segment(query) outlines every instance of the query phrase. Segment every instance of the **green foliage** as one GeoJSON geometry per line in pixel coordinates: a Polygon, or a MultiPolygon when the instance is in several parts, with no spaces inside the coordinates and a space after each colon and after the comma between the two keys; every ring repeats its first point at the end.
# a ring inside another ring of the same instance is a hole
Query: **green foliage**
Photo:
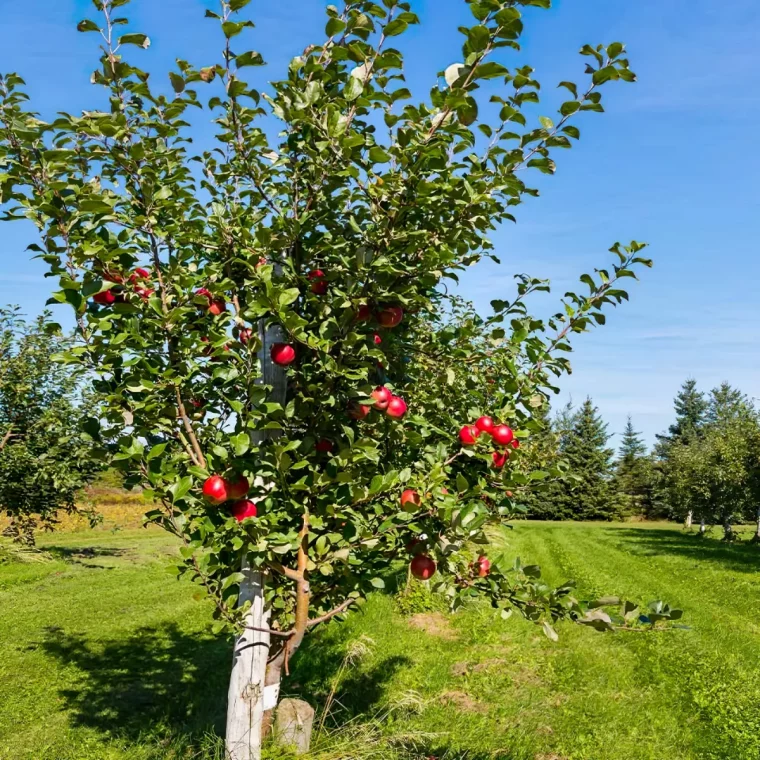
{"type": "Polygon", "coordinates": [[[249,21],[236,15],[245,2],[223,2],[221,12],[205,14],[221,26],[222,59],[199,68],[183,60],[170,75],[170,98],[133,62],[150,40],[134,32],[115,40],[113,10],[128,0],[102,0],[102,19],[81,22],[81,31],[103,29],[102,56],[91,80],[106,89],[110,110],[61,115],[48,124],[26,109],[23,79],[13,73],[0,78],[0,180],[6,220],[29,218],[39,229],[43,244],[32,246],[60,284],[51,301],[71,305],[78,319],[78,342],[61,360],[97,375],[96,390],[106,399],[90,434],[100,443],[110,443],[115,464],[160,505],[147,518],[181,538],[187,570],[214,598],[220,626],[238,626],[245,608],[236,609],[243,558],[267,574],[267,600],[274,627],[300,637],[311,624],[296,605],[295,581],[309,600],[313,622],[337,613],[381,584],[388,563],[414,538],[439,562],[435,588],[457,606],[484,595],[502,612],[515,606],[533,621],[583,613],[565,587],[553,591],[510,568],[495,567],[488,579],[469,579],[470,545],[483,541],[483,526],[515,511],[506,490],[545,479],[544,468],[528,471],[517,452],[503,472],[493,472],[487,448],[460,449],[456,431],[477,412],[507,420],[526,439],[537,427],[532,420],[569,366],[570,336],[604,323],[604,308],[628,299],[619,282],[650,262],[639,255],[644,245],[612,246],[614,266],[580,278],[589,294],[567,293],[558,313],[546,321],[531,316],[524,300],[549,284],[521,274],[515,300],[494,300],[492,316],[481,320],[446,296],[445,282],[486,257],[496,258],[489,235],[533,190],[523,169],[554,172],[554,154],[580,137],[570,120],[577,113],[602,110],[600,86],[613,80],[634,81],[621,44],[585,48],[587,84],[561,83],[572,95],[555,120],[527,123],[541,89],[529,66],[510,69],[493,59],[517,49],[523,25],[519,6],[549,7],[543,0],[470,2],[476,25],[463,28],[462,60],[441,73],[426,103],[410,103],[397,38],[419,21],[407,2],[362,0],[328,10],[327,40],[306,49],[264,93],[245,82],[247,68],[264,64],[260,54],[243,47],[249,21]],[[248,476],[260,515],[240,525],[225,507],[211,507],[201,499],[201,484],[212,473],[248,476]],[[186,114],[202,106],[199,90],[208,87],[220,146],[199,156],[191,153],[186,114]],[[382,382],[404,397],[411,411],[403,423],[373,411],[363,422],[347,414],[382,382]],[[287,371],[287,397],[280,399],[262,342],[272,334],[295,347],[296,360],[287,371]],[[481,82],[498,79],[498,121],[486,123],[481,82]],[[356,317],[402,308],[404,321],[393,331],[356,317]],[[399,509],[401,489],[413,488],[425,496],[416,514],[399,509]],[[489,368],[498,373],[494,389],[478,384],[489,368]],[[325,439],[334,445],[330,454],[315,447],[325,439]],[[444,317],[448,310],[465,320],[455,325],[444,317]]]}
{"type": "Polygon", "coordinates": [[[704,424],[708,407],[704,394],[697,389],[697,382],[693,379],[688,379],[683,384],[674,401],[676,420],[670,427],[667,435],[658,435],[658,440],[660,444],[659,452],[661,456],[665,455],[666,449],[669,444],[691,440],[699,435],[704,424]]]}
{"type": "Polygon", "coordinates": [[[629,515],[642,515],[651,516],[653,511],[653,501],[652,496],[655,478],[652,459],[647,456],[647,449],[638,432],[634,428],[630,415],[622,436],[618,460],[615,466],[615,476],[614,487],[623,497],[625,504],[623,508],[623,513],[629,515]]]}
{"type": "Polygon", "coordinates": [[[573,413],[568,407],[562,412],[558,420],[561,429],[558,455],[567,467],[567,476],[552,483],[551,488],[536,502],[531,511],[532,516],[547,519],[610,520],[620,515],[621,503],[613,478],[614,469],[613,464],[614,451],[607,446],[610,437],[607,429],[591,399],[587,398],[579,409],[573,413]]]}
{"type": "Polygon", "coordinates": [[[409,583],[396,595],[395,600],[398,611],[403,615],[408,615],[445,610],[447,606],[445,598],[439,594],[435,594],[427,583],[410,579],[409,583]]]}
{"type": "Polygon", "coordinates": [[[688,383],[688,397],[683,391],[677,400],[678,422],[671,429],[671,436],[666,447],[660,449],[662,476],[661,487],[675,519],[683,519],[688,515],[704,524],[718,524],[723,526],[726,539],[734,539],[733,523],[756,519],[758,498],[760,494],[760,417],[751,400],[726,383],[714,389],[706,402],[693,384],[688,383]],[[684,433],[680,438],[672,434],[683,421],[689,419],[700,424],[683,425],[684,433]],[[683,410],[692,409],[690,418],[683,410]]]}
{"type": "Polygon", "coordinates": [[[77,512],[76,499],[79,491],[93,479],[101,468],[98,459],[103,454],[86,431],[88,401],[79,398],[79,377],[51,359],[52,355],[71,345],[47,313],[31,323],[25,323],[16,309],[0,309],[0,509],[11,519],[6,534],[23,543],[33,544],[35,529],[52,529],[59,511],[77,512]]]}

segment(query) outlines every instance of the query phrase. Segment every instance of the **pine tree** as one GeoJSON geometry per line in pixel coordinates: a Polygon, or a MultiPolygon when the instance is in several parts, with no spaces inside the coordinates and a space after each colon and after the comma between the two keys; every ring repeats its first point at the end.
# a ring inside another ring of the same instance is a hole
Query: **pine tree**
{"type": "Polygon", "coordinates": [[[687,442],[700,434],[706,420],[708,405],[704,393],[698,390],[696,380],[687,378],[674,400],[676,421],[669,426],[668,433],[657,435],[658,440],[657,453],[660,458],[667,459],[667,448],[675,442],[687,442]]]}
{"type": "Polygon", "coordinates": [[[569,470],[573,478],[558,484],[553,499],[554,511],[559,519],[597,520],[610,520],[619,516],[621,504],[613,482],[613,463],[614,451],[607,447],[610,438],[607,429],[591,399],[587,398],[574,417],[571,432],[565,437],[562,454],[569,466],[569,470]]]}
{"type": "Polygon", "coordinates": [[[615,480],[616,488],[623,497],[626,504],[625,511],[629,514],[641,514],[649,516],[652,510],[652,498],[653,472],[651,459],[647,455],[647,450],[640,433],[636,431],[629,414],[626,427],[623,433],[615,473],[615,480]]]}

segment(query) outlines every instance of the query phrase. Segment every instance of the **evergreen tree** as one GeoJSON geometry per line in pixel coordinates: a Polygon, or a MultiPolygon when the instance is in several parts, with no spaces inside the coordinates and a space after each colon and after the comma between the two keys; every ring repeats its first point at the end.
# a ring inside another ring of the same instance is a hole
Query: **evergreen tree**
{"type": "MultiPolygon", "coordinates": [[[[686,379],[674,400],[675,422],[669,426],[667,433],[657,435],[658,441],[654,449],[652,503],[649,516],[667,517],[685,520],[687,527],[692,525],[693,509],[688,506],[689,499],[680,497],[674,500],[674,495],[680,487],[680,473],[677,478],[672,471],[675,447],[699,440],[702,435],[707,415],[708,404],[703,392],[698,390],[696,379],[686,379]]],[[[679,455],[679,473],[684,472],[683,461],[690,460],[688,456],[679,455]]]]}
{"type": "Polygon", "coordinates": [[[615,473],[615,484],[625,503],[625,512],[629,514],[641,514],[649,516],[652,510],[652,497],[653,475],[652,461],[647,455],[647,450],[640,433],[636,431],[629,414],[627,424],[622,437],[615,473]]]}
{"type": "Polygon", "coordinates": [[[564,438],[561,452],[569,467],[570,478],[556,484],[550,504],[555,519],[600,520],[610,520],[619,516],[621,504],[613,483],[613,463],[614,451],[608,447],[609,437],[607,429],[591,399],[587,398],[573,418],[570,433],[564,438]]]}
{"type": "Polygon", "coordinates": [[[675,422],[669,426],[668,433],[657,435],[658,441],[657,452],[660,458],[667,458],[667,447],[676,442],[686,442],[698,436],[705,423],[708,409],[708,404],[703,392],[698,390],[696,380],[687,378],[674,400],[674,405],[676,416],[675,422]]]}

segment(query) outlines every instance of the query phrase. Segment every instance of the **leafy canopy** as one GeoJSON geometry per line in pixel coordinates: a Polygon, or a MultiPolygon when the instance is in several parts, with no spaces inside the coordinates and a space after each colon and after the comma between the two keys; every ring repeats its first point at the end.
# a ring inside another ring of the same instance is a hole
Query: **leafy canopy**
{"type": "Polygon", "coordinates": [[[556,116],[530,125],[527,113],[540,101],[540,85],[529,66],[509,68],[502,61],[519,48],[523,6],[549,7],[548,0],[467,0],[475,23],[464,28],[460,60],[440,73],[426,101],[415,102],[405,84],[400,36],[419,21],[408,2],[360,0],[329,8],[324,40],[307,48],[265,93],[249,86],[246,72],[265,63],[260,53],[245,48],[245,0],[226,0],[208,16],[220,28],[221,58],[196,65],[181,59],[169,76],[170,92],[134,63],[150,40],[115,14],[129,0],[95,0],[101,15],[81,22],[78,29],[98,36],[102,55],[91,81],[107,89],[110,108],[43,120],[26,110],[22,79],[14,73],[0,78],[0,184],[6,219],[30,218],[41,232],[41,244],[32,246],[60,283],[51,300],[71,305],[77,315],[79,342],[61,358],[94,373],[106,404],[91,423],[96,442],[114,441],[114,461],[162,505],[147,517],[181,538],[187,568],[215,600],[220,625],[239,625],[245,606],[236,609],[243,558],[266,574],[271,624],[294,651],[308,628],[348,609],[352,602],[380,586],[392,560],[425,552],[437,562],[436,582],[455,605],[483,595],[505,614],[516,608],[535,621],[585,615],[569,588],[549,589],[534,572],[495,565],[487,578],[472,572],[473,544],[483,543],[486,522],[512,513],[511,488],[542,480],[547,473],[520,465],[522,451],[512,450],[508,466],[495,470],[485,437],[473,448],[461,449],[456,432],[480,413],[509,423],[523,439],[568,364],[569,337],[604,322],[603,308],[628,298],[619,281],[647,262],[638,243],[612,246],[614,266],[580,278],[587,293],[567,293],[557,315],[546,321],[530,316],[525,299],[549,284],[523,274],[517,278],[517,293],[493,302],[493,314],[483,319],[450,298],[444,283],[485,257],[496,258],[489,235],[533,190],[527,183],[531,170],[554,173],[556,155],[580,138],[574,116],[603,110],[601,88],[611,81],[634,81],[622,44],[584,48],[586,83],[561,82],[569,95],[556,116]],[[203,501],[200,486],[211,473],[250,479],[259,516],[239,523],[225,507],[203,501]],[[202,108],[201,91],[215,119],[217,148],[193,155],[187,118],[191,109],[202,108]],[[401,421],[368,409],[372,390],[382,383],[404,398],[410,410],[401,421]],[[295,353],[282,394],[268,356],[272,341],[288,344],[295,353]],[[406,488],[419,493],[419,507],[401,509],[400,494],[406,488]],[[394,328],[381,326],[400,310],[403,322],[394,328]]]}
{"type": "MultiPolygon", "coordinates": [[[[77,512],[76,499],[78,491],[90,482],[101,468],[99,459],[103,453],[84,430],[86,414],[80,395],[81,379],[51,359],[52,355],[71,345],[46,313],[30,323],[25,322],[17,309],[0,309],[0,507],[11,520],[6,534],[21,542],[33,544],[35,528],[53,528],[59,511],[77,512]]],[[[94,520],[95,516],[90,510],[89,517],[94,520]]]]}

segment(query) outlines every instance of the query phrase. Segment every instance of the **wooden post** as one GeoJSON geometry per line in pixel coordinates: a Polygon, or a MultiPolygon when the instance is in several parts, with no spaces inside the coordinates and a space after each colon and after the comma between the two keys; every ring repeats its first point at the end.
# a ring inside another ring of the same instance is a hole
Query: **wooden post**
{"type": "MultiPolygon", "coordinates": [[[[267,663],[269,658],[270,638],[268,633],[251,629],[269,629],[270,611],[265,608],[264,595],[265,576],[252,570],[244,557],[242,569],[244,579],[240,585],[240,605],[250,601],[251,605],[245,621],[247,630],[236,639],[228,697],[226,736],[226,751],[228,760],[261,760],[262,751],[264,714],[277,705],[280,683],[266,684],[267,663]]],[[[261,384],[272,386],[271,400],[285,405],[287,390],[287,378],[284,370],[271,361],[270,351],[273,344],[283,341],[284,335],[279,325],[265,329],[260,322],[259,331],[262,347],[259,357],[262,369],[261,384]]],[[[267,438],[267,432],[258,433],[259,443],[267,438]]],[[[253,484],[264,489],[266,484],[259,480],[253,484]]]]}
{"type": "Polygon", "coordinates": [[[250,602],[251,606],[244,623],[250,627],[236,638],[233,656],[232,672],[229,687],[226,732],[226,748],[230,760],[261,760],[262,729],[263,717],[270,701],[277,702],[277,693],[265,690],[265,676],[271,638],[266,631],[252,629],[269,627],[269,613],[264,607],[264,580],[262,574],[253,571],[244,560],[243,571],[245,578],[240,587],[240,604],[250,602]]]}
{"type": "Polygon", "coordinates": [[[306,701],[288,698],[282,700],[276,711],[275,728],[275,737],[278,744],[283,747],[293,750],[296,755],[304,755],[309,751],[315,713],[314,709],[306,701]]]}

